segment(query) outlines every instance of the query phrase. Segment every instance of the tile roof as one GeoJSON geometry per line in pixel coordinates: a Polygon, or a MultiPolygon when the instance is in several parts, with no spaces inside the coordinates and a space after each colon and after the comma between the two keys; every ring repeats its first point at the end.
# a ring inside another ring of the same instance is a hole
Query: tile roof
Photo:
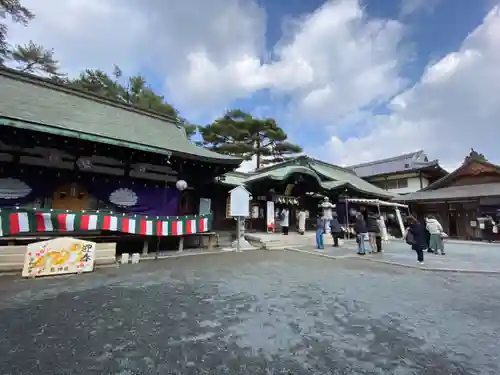
{"type": "Polygon", "coordinates": [[[239,165],[242,159],[217,153],[190,143],[182,126],[164,116],[141,110],[82,91],[68,88],[45,79],[25,74],[6,68],[0,68],[0,115],[4,120],[1,125],[22,127],[22,123],[33,130],[48,132],[66,131],[66,135],[77,137],[79,133],[92,137],[97,142],[118,144],[128,148],[155,150],[159,153],[170,152],[209,161],[239,165]]]}
{"type": "Polygon", "coordinates": [[[487,184],[466,185],[446,187],[433,190],[423,190],[401,196],[395,200],[402,201],[426,201],[450,199],[465,198],[487,197],[490,196],[500,196],[500,183],[485,183],[487,184]]]}
{"type": "Polygon", "coordinates": [[[376,161],[349,166],[348,168],[354,171],[359,176],[364,178],[378,175],[389,174],[419,169],[432,166],[438,165],[438,161],[428,161],[425,153],[422,149],[418,151],[376,161]]]}

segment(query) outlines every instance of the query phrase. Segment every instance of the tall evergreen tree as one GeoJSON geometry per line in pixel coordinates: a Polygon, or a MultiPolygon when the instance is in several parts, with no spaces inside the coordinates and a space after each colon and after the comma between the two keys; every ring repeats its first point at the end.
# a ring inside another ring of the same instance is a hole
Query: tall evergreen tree
{"type": "Polygon", "coordinates": [[[6,59],[10,56],[10,52],[9,47],[7,40],[7,35],[8,29],[5,21],[8,17],[12,19],[12,21],[25,25],[34,18],[34,14],[27,8],[22,6],[20,0],[0,0],[0,66],[4,64],[6,59]]]}
{"type": "Polygon", "coordinates": [[[204,145],[214,151],[221,153],[239,156],[248,160],[255,156],[257,160],[257,168],[270,163],[280,162],[303,151],[301,147],[287,141],[288,137],[282,128],[278,126],[275,120],[270,118],[262,119],[258,119],[240,110],[233,110],[227,112],[224,116],[216,120],[211,124],[199,129],[202,136],[204,145]]]}

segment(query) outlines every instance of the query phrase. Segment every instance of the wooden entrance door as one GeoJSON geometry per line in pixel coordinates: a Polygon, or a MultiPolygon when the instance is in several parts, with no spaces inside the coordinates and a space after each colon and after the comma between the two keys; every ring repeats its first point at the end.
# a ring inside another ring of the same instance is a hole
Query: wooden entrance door
{"type": "Polygon", "coordinates": [[[458,221],[457,212],[455,211],[450,211],[448,217],[449,227],[449,231],[448,235],[451,237],[458,237],[459,230],[458,225],[458,221]]]}
{"type": "Polygon", "coordinates": [[[60,187],[54,192],[52,203],[52,208],[55,209],[66,210],[79,211],[88,209],[89,199],[88,191],[77,184],[73,183],[71,184],[67,184],[60,187]]]}

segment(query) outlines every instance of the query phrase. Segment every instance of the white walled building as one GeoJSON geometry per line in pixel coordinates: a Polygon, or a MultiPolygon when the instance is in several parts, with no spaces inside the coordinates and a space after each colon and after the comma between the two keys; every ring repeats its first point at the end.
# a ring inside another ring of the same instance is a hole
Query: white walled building
{"type": "Polygon", "coordinates": [[[347,167],[354,171],[358,176],[379,187],[392,192],[400,194],[405,194],[418,191],[426,187],[433,182],[448,174],[439,164],[438,160],[429,161],[427,156],[423,150],[389,158],[356,165],[347,167]]]}

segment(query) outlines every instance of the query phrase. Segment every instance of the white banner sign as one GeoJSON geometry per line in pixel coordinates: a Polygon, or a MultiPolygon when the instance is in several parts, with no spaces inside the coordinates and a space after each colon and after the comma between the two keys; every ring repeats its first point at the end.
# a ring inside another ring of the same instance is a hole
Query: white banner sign
{"type": "Polygon", "coordinates": [[[270,232],[274,232],[275,230],[275,217],[274,202],[272,201],[267,201],[266,210],[266,223],[267,231],[270,232]]]}

